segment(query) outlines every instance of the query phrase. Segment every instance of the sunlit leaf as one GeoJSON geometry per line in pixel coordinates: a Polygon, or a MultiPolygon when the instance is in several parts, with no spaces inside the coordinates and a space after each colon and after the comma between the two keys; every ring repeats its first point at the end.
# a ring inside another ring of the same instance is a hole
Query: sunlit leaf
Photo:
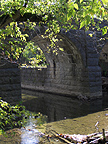
{"type": "Polygon", "coordinates": [[[100,30],[102,30],[102,34],[105,35],[107,32],[108,31],[107,27],[105,27],[100,30]]]}
{"type": "Polygon", "coordinates": [[[80,24],[80,30],[83,26],[84,28],[85,22],[85,21],[82,21],[80,24]]]}
{"type": "Polygon", "coordinates": [[[74,6],[78,11],[78,4],[75,3],[74,6]]]}
{"type": "Polygon", "coordinates": [[[80,3],[84,1],[82,0],[80,0],[80,3]]]}

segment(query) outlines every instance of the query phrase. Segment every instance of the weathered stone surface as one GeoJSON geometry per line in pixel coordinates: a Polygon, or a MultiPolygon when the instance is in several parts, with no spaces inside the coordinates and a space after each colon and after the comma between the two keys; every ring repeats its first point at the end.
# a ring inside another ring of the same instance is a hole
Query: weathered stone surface
{"type": "MultiPolygon", "coordinates": [[[[50,43],[48,39],[44,39],[40,36],[45,32],[47,26],[41,26],[43,27],[36,26],[34,31],[32,30],[27,31],[28,35],[27,41],[33,41],[35,45],[38,45],[43,51],[45,55],[48,66],[47,68],[37,69],[39,68],[22,68],[21,71],[21,75],[22,87],[25,88],[36,90],[41,90],[47,92],[60,93],[72,95],[76,95],[77,96],[81,94],[82,95],[91,98],[101,97],[102,96],[101,85],[101,70],[98,64],[99,58],[98,47],[96,42],[97,36],[102,35],[99,33],[97,33],[91,37],[90,38],[89,34],[94,32],[90,31],[84,32],[84,30],[69,30],[67,33],[63,28],[61,31],[58,35],[58,41],[57,45],[65,50],[63,51],[58,50],[58,54],[57,55],[52,52],[52,50],[49,54],[48,51],[47,47],[50,43]],[[62,39],[62,41],[59,40],[62,39]]],[[[20,75],[18,70],[15,64],[12,65],[12,69],[10,68],[10,64],[5,63],[5,70],[2,65],[0,69],[1,70],[0,77],[7,77],[7,79],[3,78],[0,79],[0,86],[1,84],[6,85],[2,87],[0,87],[3,91],[5,89],[9,82],[10,84],[7,89],[10,91],[11,87],[14,90],[18,90],[20,86],[17,85],[20,83],[20,75]],[[16,85],[13,85],[15,81],[16,85]]],[[[104,46],[105,42],[103,42],[104,46]]]]}
{"type": "Polygon", "coordinates": [[[21,101],[21,86],[20,73],[20,69],[19,71],[18,66],[17,64],[13,64],[5,60],[1,60],[3,61],[0,61],[0,97],[2,97],[2,99],[12,104],[19,103],[17,102],[21,101]]]}
{"type": "Polygon", "coordinates": [[[98,35],[93,35],[93,38],[88,35],[93,32],[91,31],[84,32],[83,30],[71,30],[67,32],[63,29],[61,31],[59,35],[58,34],[58,39],[62,39],[62,41],[58,41],[58,45],[64,49],[64,51],[63,52],[58,50],[58,55],[56,55],[51,52],[52,53],[47,53],[47,47],[50,43],[47,39],[43,39],[41,36],[46,28],[47,27],[42,27],[42,29],[37,26],[36,28],[35,26],[35,31],[30,32],[29,35],[29,40],[31,40],[42,49],[46,57],[47,62],[48,66],[47,68],[42,68],[39,72],[38,68],[33,69],[27,68],[29,69],[23,68],[21,70],[21,75],[22,87],[25,88],[39,90],[56,93],[62,93],[66,94],[75,95],[77,96],[81,94],[82,95],[91,98],[101,97],[102,96],[101,83],[101,70],[98,64],[99,58],[99,54],[97,51],[96,36],[98,35]]]}
{"type": "Polygon", "coordinates": [[[33,74],[34,69],[22,68],[21,71],[21,76],[22,88],[26,88],[29,89],[45,91],[55,93],[67,94],[72,96],[72,95],[76,94],[77,97],[80,93],[81,94],[90,98],[96,98],[96,93],[96,92],[100,92],[100,96],[99,94],[97,97],[99,97],[101,96],[101,85],[100,74],[101,74],[99,70],[101,69],[99,68],[95,69],[94,67],[91,68],[91,70],[90,67],[86,70],[87,72],[89,68],[90,69],[90,71],[85,73],[87,75],[81,75],[80,73],[79,77],[84,76],[80,80],[80,77],[79,80],[77,75],[74,75],[73,77],[72,73],[70,74],[71,73],[67,70],[69,72],[65,72],[64,70],[64,73],[62,72],[59,77],[59,71],[57,78],[52,78],[48,76],[50,69],[48,68],[44,69],[44,73],[43,73],[39,71],[38,70],[38,68],[36,69],[35,67],[35,74],[33,74]],[[36,73],[38,73],[38,78],[36,74],[36,73]],[[94,93],[95,93],[94,96],[93,93],[94,93]],[[40,76],[39,73],[39,72],[40,72],[40,76]],[[32,76],[31,74],[32,72],[32,76]],[[91,94],[92,93],[92,96],[91,94]]]}

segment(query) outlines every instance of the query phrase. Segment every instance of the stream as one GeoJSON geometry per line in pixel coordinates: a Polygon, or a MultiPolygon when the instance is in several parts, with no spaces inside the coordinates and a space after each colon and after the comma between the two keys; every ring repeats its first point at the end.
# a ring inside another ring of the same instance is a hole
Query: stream
{"type": "MultiPolygon", "coordinates": [[[[43,114],[42,118],[41,116],[35,119],[32,115],[28,120],[26,125],[20,129],[11,130],[11,132],[9,130],[9,134],[11,133],[11,136],[9,137],[0,136],[0,144],[36,144],[43,143],[41,142],[41,134],[45,132],[50,130],[54,130],[58,132],[58,133],[81,134],[88,134],[102,130],[102,128],[105,128],[105,130],[108,130],[108,109],[107,111],[108,105],[108,96],[107,92],[103,94],[103,99],[94,100],[91,102],[83,100],[75,99],[71,97],[63,96],[38,92],[34,91],[22,90],[22,96],[23,104],[26,108],[28,111],[38,113],[42,114],[41,113],[43,114]],[[95,125],[98,121],[100,123],[96,129],[95,125]],[[39,127],[42,123],[44,126],[44,128],[39,127]],[[12,132],[16,132],[13,136],[12,132]]],[[[63,144],[59,140],[53,141],[54,144],[58,143],[63,144]]],[[[42,141],[45,141],[44,138],[42,141]]],[[[44,143],[49,143],[47,142],[49,141],[45,142],[44,143]]]]}
{"type": "Polygon", "coordinates": [[[35,144],[39,142],[39,133],[37,129],[35,128],[36,120],[34,118],[30,117],[28,120],[26,125],[24,126],[26,127],[22,127],[21,130],[21,144],[35,144]]]}

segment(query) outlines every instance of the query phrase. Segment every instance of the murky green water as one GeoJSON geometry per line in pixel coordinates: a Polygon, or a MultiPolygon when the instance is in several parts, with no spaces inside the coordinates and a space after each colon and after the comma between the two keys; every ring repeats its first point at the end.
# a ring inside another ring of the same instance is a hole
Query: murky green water
{"type": "Polygon", "coordinates": [[[34,92],[22,90],[23,105],[25,105],[28,110],[34,112],[39,112],[43,114],[48,116],[48,123],[43,125],[44,126],[37,126],[38,123],[39,125],[39,120],[37,124],[37,119],[31,118],[28,122],[25,128],[14,130],[12,131],[16,131],[15,135],[10,138],[4,138],[2,135],[0,138],[0,144],[27,144],[48,143],[54,143],[54,144],[58,143],[62,144],[63,142],[59,141],[58,139],[50,141],[44,137],[45,138],[40,138],[40,132],[44,132],[46,134],[50,134],[52,130],[53,130],[59,133],[79,134],[89,134],[94,132],[101,131],[103,127],[106,130],[108,130],[108,110],[106,110],[108,106],[108,94],[104,92],[103,99],[103,100],[100,99],[93,101],[90,102],[82,100],[74,99],[71,97],[66,97],[48,94],[38,92],[34,92]],[[95,124],[99,121],[98,127],[95,127],[95,124]],[[35,125],[36,127],[33,126],[35,125]]]}
{"type": "Polygon", "coordinates": [[[53,94],[44,93],[29,91],[22,90],[22,93],[23,103],[26,107],[28,110],[36,112],[40,112],[48,116],[48,121],[51,122],[65,119],[66,118],[74,118],[86,115],[91,113],[100,111],[105,108],[105,105],[106,105],[107,108],[107,104],[104,104],[107,101],[105,100],[104,102],[100,99],[92,101],[89,102],[89,101],[82,100],[82,101],[71,97],[55,95],[53,94]]]}

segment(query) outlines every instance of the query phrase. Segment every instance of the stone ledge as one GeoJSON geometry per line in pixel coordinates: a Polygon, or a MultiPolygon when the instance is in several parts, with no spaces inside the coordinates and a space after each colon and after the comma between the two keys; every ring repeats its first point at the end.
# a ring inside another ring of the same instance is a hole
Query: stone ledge
{"type": "Polygon", "coordinates": [[[67,90],[63,90],[62,88],[62,90],[57,88],[50,87],[46,87],[38,86],[40,87],[36,86],[32,86],[21,84],[21,88],[24,89],[35,91],[37,91],[41,92],[54,94],[61,95],[66,97],[70,97],[80,99],[88,100],[102,98],[102,92],[100,91],[101,92],[88,93],[90,92],[86,93],[83,94],[83,91],[81,95],[81,92],[75,92],[67,90]]]}

